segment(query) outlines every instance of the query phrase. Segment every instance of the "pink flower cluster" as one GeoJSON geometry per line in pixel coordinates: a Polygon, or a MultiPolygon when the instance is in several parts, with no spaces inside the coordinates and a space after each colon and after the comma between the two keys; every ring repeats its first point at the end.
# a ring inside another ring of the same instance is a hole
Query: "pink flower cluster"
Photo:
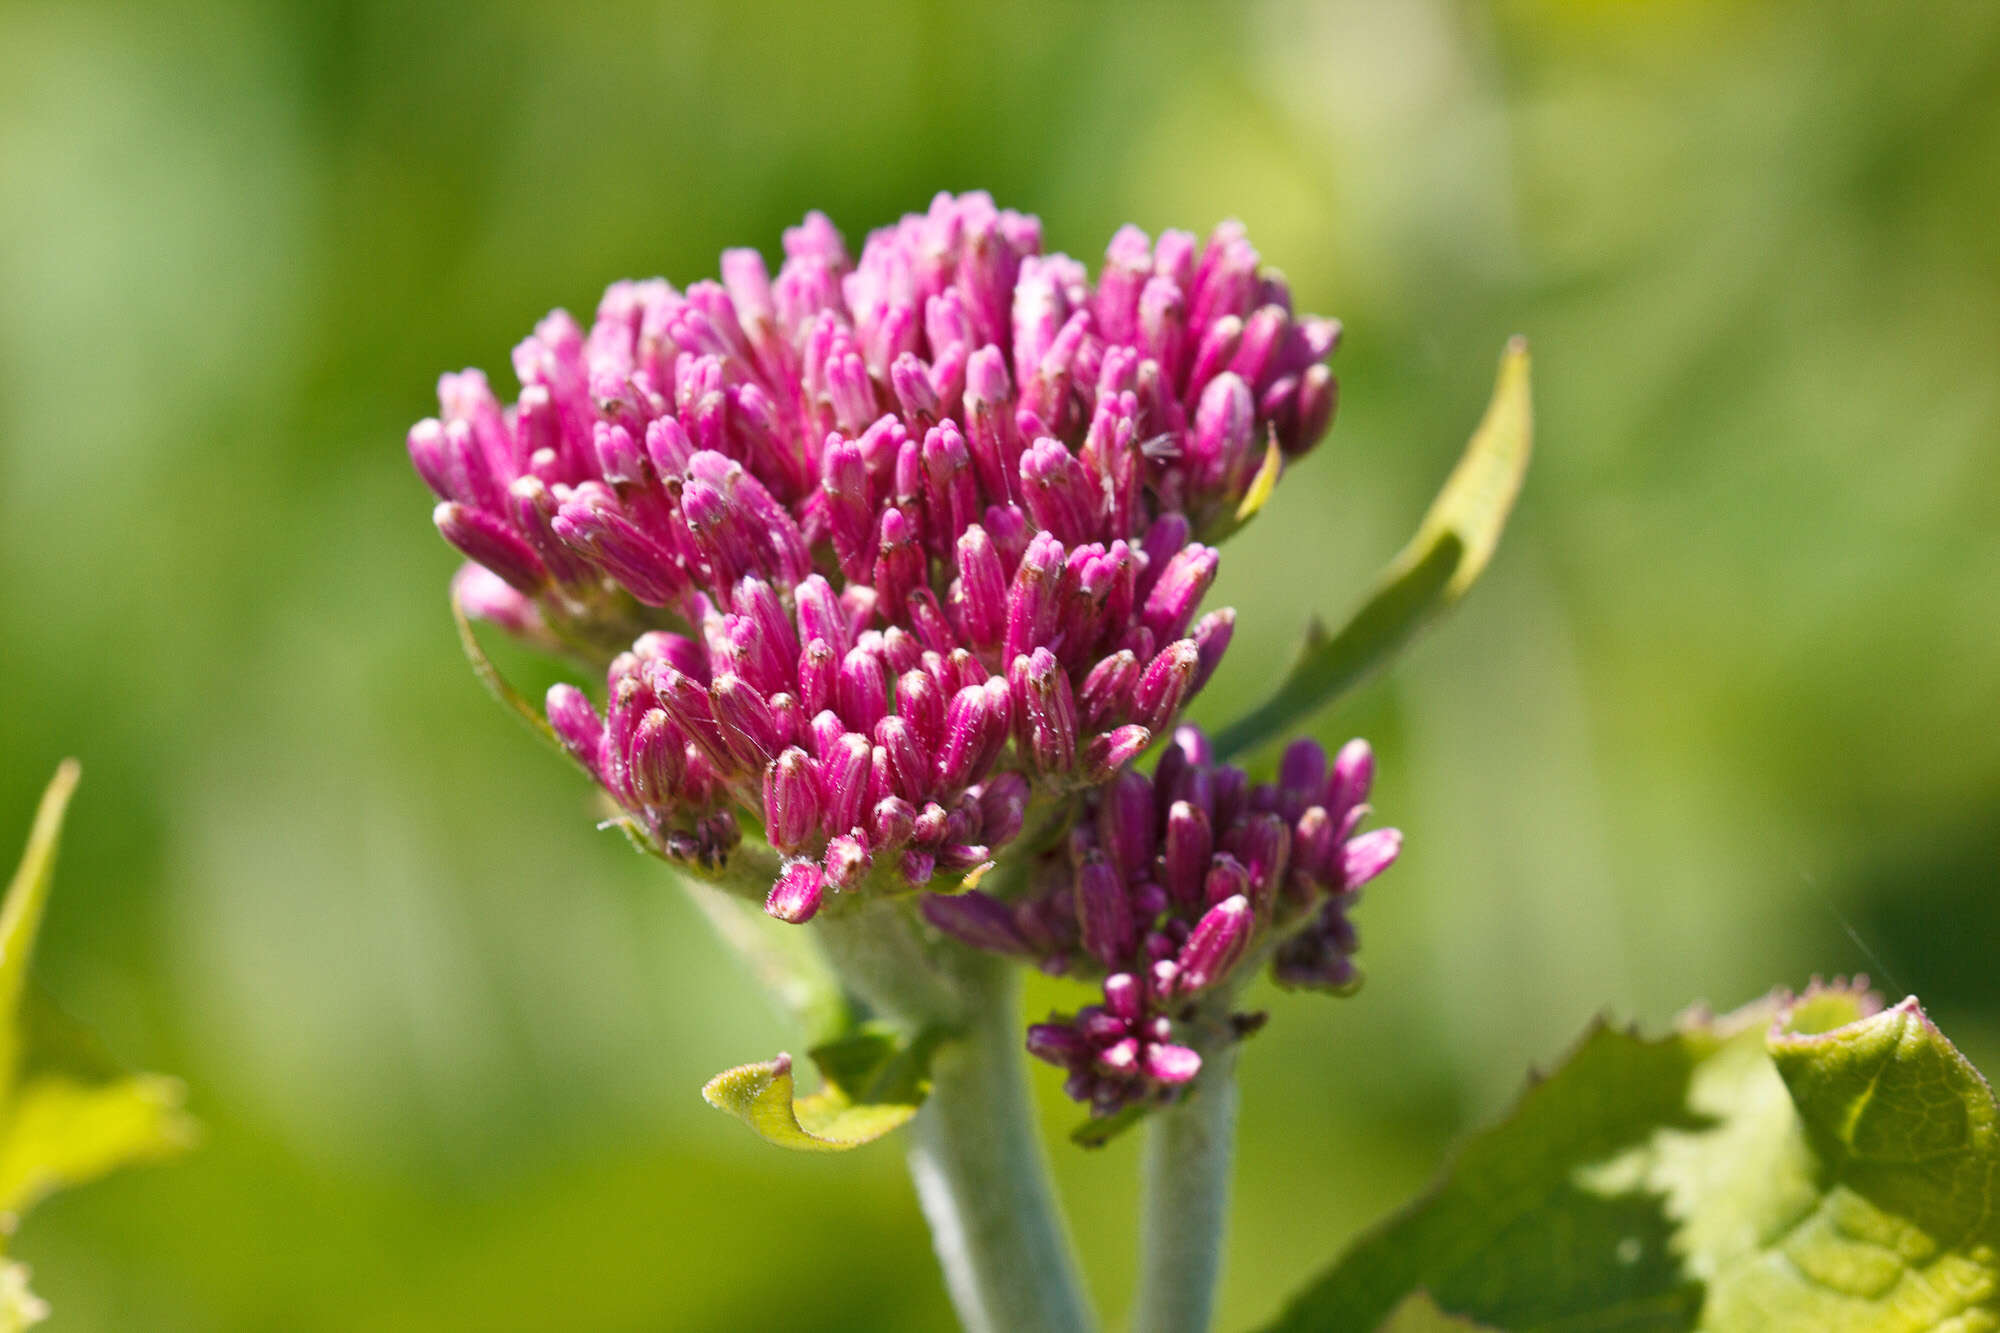
{"type": "Polygon", "coordinates": [[[558,310],[514,351],[520,395],[503,406],[477,370],[442,377],[440,414],[409,431],[409,456],[434,493],[439,531],[474,562],[455,587],[468,611],[607,667],[604,709],[569,685],[549,692],[548,718],[561,740],[666,855],[712,864],[726,858],[747,815],[786,859],[767,906],[784,920],[807,920],[829,892],[864,884],[904,889],[980,864],[1020,832],[1029,801],[1101,785],[1168,727],[1214,669],[1231,635],[1232,613],[1196,614],[1217,569],[1214,549],[1258,475],[1316,444],[1334,414],[1336,322],[1293,315],[1289,293],[1232,223],[1199,244],[1188,233],[1119,231],[1094,285],[1078,261],[1041,252],[1040,223],[969,193],[871,235],[856,262],[821,214],[787,232],[776,278],[754,250],[725,252],[719,283],[622,282],[609,288],[588,331],[558,310]]]}
{"type": "Polygon", "coordinates": [[[1391,866],[1400,851],[1401,834],[1391,828],[1360,833],[1375,764],[1365,741],[1349,742],[1333,760],[1312,740],[1299,740],[1285,751],[1275,783],[1252,785],[1243,769],[1213,762],[1205,736],[1190,726],[1175,732],[1151,779],[1129,768],[1089,798],[1065,846],[1046,858],[1038,892],[1013,903],[977,891],[924,898],[923,913],[935,927],[975,947],[1037,959],[1049,971],[1104,973],[1102,1002],[1029,1028],[1029,1050],[1068,1071],[1067,1091],[1102,1116],[1132,1104],[1169,1100],[1201,1067],[1198,1053],[1175,1040],[1174,1019],[1237,972],[1246,959],[1269,959],[1276,980],[1287,986],[1342,990],[1354,983],[1355,934],[1347,916],[1363,885],[1391,866]]]}

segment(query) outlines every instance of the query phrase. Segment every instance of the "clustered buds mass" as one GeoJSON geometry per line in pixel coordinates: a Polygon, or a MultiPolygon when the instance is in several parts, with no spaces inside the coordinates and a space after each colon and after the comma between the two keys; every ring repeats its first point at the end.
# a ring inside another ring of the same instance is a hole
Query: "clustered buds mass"
{"type": "Polygon", "coordinates": [[[1343,913],[1355,887],[1394,858],[1394,834],[1351,837],[1367,785],[1365,746],[1332,765],[1295,746],[1278,786],[1253,788],[1176,721],[1227,649],[1235,613],[1199,610],[1245,496],[1319,441],[1334,416],[1336,321],[1293,314],[1289,290],[1232,222],[1209,236],[1120,230],[1093,285],[1082,263],[1041,250],[1040,223],[977,194],[948,196],[870,236],[857,262],[822,214],[787,232],[776,278],[749,248],[724,253],[720,281],[614,283],[587,330],[558,309],[514,350],[519,397],[505,406],[476,369],[441,377],[439,416],[413,426],[407,444],[444,538],[469,558],[453,591],[465,612],[606,670],[603,706],[571,684],[549,690],[546,716],[561,742],[664,857],[711,869],[729,861],[747,816],[782,858],[765,907],[782,921],[805,922],[834,894],[953,890],[1033,826],[1036,896],[1009,903],[978,892],[928,894],[925,915],[951,936],[1063,969],[1103,969],[1105,1004],[1033,1030],[1031,1049],[1071,1069],[1071,1091],[1100,1111],[1170,1092],[1195,1074],[1199,1057],[1171,1040],[1171,1016],[1283,925],[1273,964],[1284,982],[1340,987],[1354,942],[1343,913]],[[1150,782],[1128,766],[1156,738],[1175,734],[1150,782]]]}

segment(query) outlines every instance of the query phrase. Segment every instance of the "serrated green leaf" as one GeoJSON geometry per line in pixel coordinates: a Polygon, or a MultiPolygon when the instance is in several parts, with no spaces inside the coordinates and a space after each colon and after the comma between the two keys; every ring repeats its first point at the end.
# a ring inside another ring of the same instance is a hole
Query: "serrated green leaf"
{"type": "Polygon", "coordinates": [[[20,1212],[53,1190],[91,1180],[119,1166],[171,1156],[193,1141],[193,1124],[181,1111],[182,1088],[177,1081],[153,1075],[128,1075],[117,1068],[86,1031],[28,988],[27,969],[48,898],[64,815],[79,775],[73,760],[61,765],[38,809],[24,857],[0,908],[0,1230],[10,1231],[20,1212]]]}
{"type": "Polygon", "coordinates": [[[1230,758],[1286,733],[1383,664],[1426,623],[1456,603],[1479,577],[1494,553],[1521,486],[1533,447],[1529,356],[1525,340],[1516,337],[1503,353],[1493,395],[1461,458],[1409,542],[1378,578],[1375,590],[1337,634],[1313,633],[1277,690],[1263,704],[1219,733],[1214,745],[1221,756],[1230,758]]]}
{"type": "Polygon", "coordinates": [[[945,1034],[932,1030],[908,1041],[884,1026],[869,1024],[846,1036],[814,1048],[809,1054],[825,1084],[818,1093],[797,1097],[791,1056],[739,1066],[716,1076],[701,1090],[708,1104],[737,1116],[766,1141],[781,1147],[814,1152],[846,1151],[874,1141],[911,1120],[929,1092],[931,1058],[945,1034]]]}
{"type": "Polygon", "coordinates": [[[1819,988],[1796,1003],[1767,1000],[1721,1020],[1689,1021],[1670,1036],[1650,1040],[1599,1026],[1553,1076],[1531,1087],[1510,1116],[1469,1143],[1430,1196],[1356,1245],[1273,1326],[1288,1330],[1372,1328],[1412,1291],[1429,1290],[1442,1309],[1514,1332],[1563,1329],[1698,1330],[1703,1333],[1966,1333],[2000,1328],[2000,1228],[1995,1191],[2000,1179],[2000,1113],[1985,1082],[1910,1000],[1879,1014],[1855,991],[1819,988]]]}

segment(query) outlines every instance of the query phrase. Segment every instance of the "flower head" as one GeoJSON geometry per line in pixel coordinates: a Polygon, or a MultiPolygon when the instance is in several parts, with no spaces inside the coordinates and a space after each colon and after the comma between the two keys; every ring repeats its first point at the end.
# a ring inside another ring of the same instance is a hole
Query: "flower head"
{"type": "Polygon", "coordinates": [[[438,530],[474,563],[458,584],[461,605],[540,645],[560,644],[606,671],[602,708],[571,685],[550,691],[547,716],[562,742],[663,854],[702,865],[725,861],[749,819],[784,858],[768,907],[783,920],[807,920],[831,891],[922,886],[981,864],[1021,831],[1031,799],[1065,798],[1108,780],[1172,723],[1214,670],[1234,628],[1232,612],[1198,613],[1218,566],[1214,548],[1261,469],[1311,448],[1332,420],[1337,323],[1293,314],[1288,290],[1231,222],[1209,238],[1120,230],[1093,285],[1080,262],[1041,252],[1040,222],[968,193],[870,235],[857,262],[821,214],[788,231],[775,278],[754,250],[725,252],[719,281],[614,283],[587,330],[559,309],[514,351],[520,394],[504,407],[478,370],[443,376],[440,415],[410,429],[409,456],[437,497],[438,530]]]}
{"type": "Polygon", "coordinates": [[[1103,1115],[1133,1103],[1167,1099],[1199,1072],[1200,1055],[1176,1040],[1176,1020],[1207,997],[1221,993],[1246,964],[1268,960],[1281,985],[1344,991],[1358,979],[1350,959],[1359,943],[1347,915],[1362,886],[1388,868],[1400,850],[1401,834],[1390,828],[1361,833],[1375,764],[1366,741],[1351,741],[1330,761],[1316,742],[1301,739],[1286,750],[1274,783],[1252,785],[1242,769],[1213,762],[1205,736],[1190,726],[1176,730],[1151,778],[1129,769],[1088,798],[1066,844],[1045,857],[1029,895],[1011,903],[978,891],[925,897],[923,913],[936,928],[976,947],[1035,958],[1049,971],[1103,975],[1101,1002],[1030,1028],[1029,1050],[1069,1071],[1069,1093],[1103,1115]]]}

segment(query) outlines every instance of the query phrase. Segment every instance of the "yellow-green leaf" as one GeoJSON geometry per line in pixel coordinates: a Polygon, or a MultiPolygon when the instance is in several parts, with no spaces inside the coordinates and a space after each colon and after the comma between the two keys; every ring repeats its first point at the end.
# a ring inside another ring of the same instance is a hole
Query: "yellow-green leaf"
{"type": "Polygon", "coordinates": [[[1380,666],[1426,623],[1458,602],[1491,560],[1525,476],[1532,449],[1532,411],[1529,356],[1525,339],[1515,338],[1503,353],[1492,398],[1464,453],[1407,545],[1381,574],[1371,595],[1338,633],[1328,636],[1314,625],[1300,655],[1275,692],[1262,705],[1218,734],[1215,747],[1224,758],[1240,754],[1291,730],[1380,666]]]}
{"type": "Polygon", "coordinates": [[[61,766],[40,803],[23,859],[0,906],[0,1115],[0,1230],[11,1231],[21,1211],[52,1190],[91,1180],[119,1166],[173,1155],[193,1141],[193,1125],[181,1110],[182,1090],[178,1081],[153,1075],[129,1075],[118,1069],[83,1028],[63,1016],[28,985],[28,966],[49,896],[63,819],[80,772],[73,760],[61,766]]]}
{"type": "Polygon", "coordinates": [[[870,1024],[845,1037],[815,1048],[810,1054],[825,1083],[820,1091],[800,1098],[796,1093],[791,1056],[782,1053],[773,1060],[742,1065],[717,1075],[701,1091],[710,1105],[735,1115],[768,1142],[781,1147],[816,1152],[845,1151],[874,1141],[912,1119],[929,1091],[929,1061],[944,1034],[930,1031],[908,1042],[886,1028],[870,1024]]]}

